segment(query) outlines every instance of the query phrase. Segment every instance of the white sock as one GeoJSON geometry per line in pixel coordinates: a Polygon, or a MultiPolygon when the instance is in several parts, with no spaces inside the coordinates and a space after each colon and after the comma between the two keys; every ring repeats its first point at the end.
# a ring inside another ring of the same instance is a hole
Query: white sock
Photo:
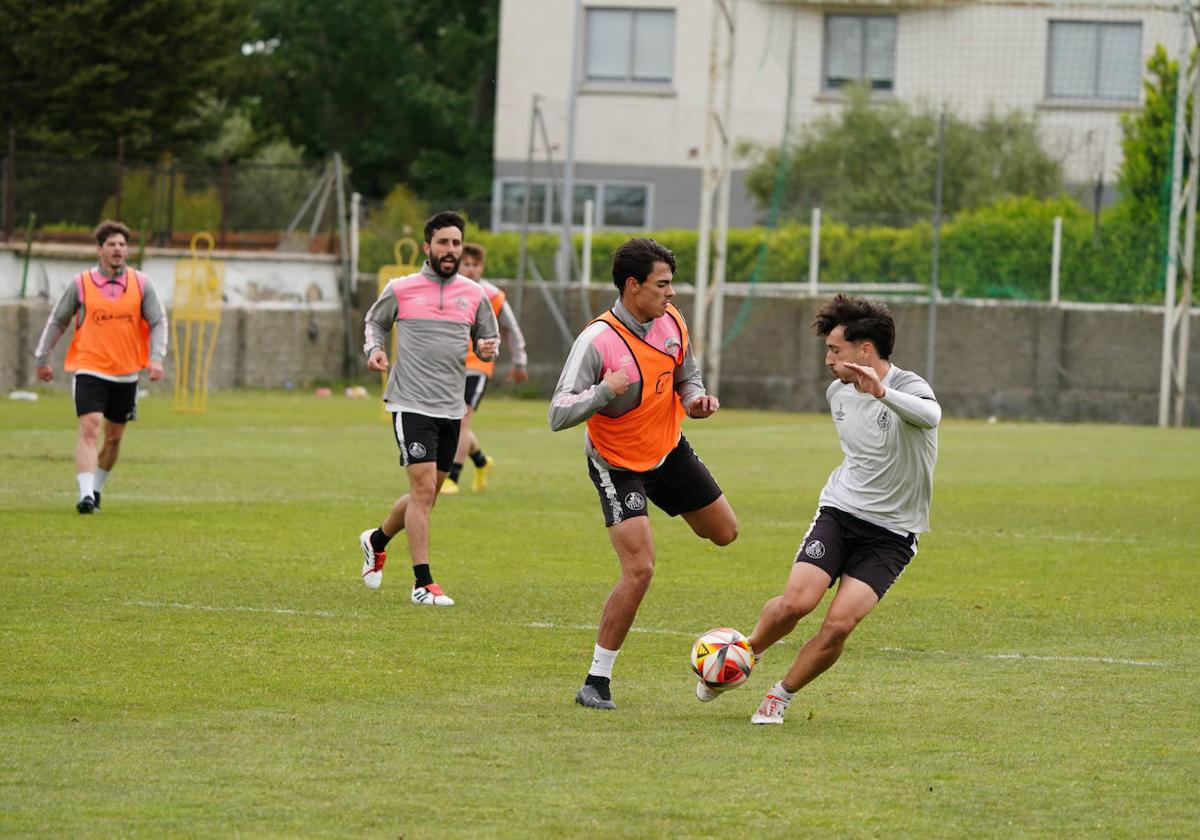
{"type": "Polygon", "coordinates": [[[93,473],[77,473],[77,479],[81,501],[85,498],[93,495],[94,489],[94,477],[93,473]]]}
{"type": "Polygon", "coordinates": [[[781,680],[775,684],[769,693],[786,703],[790,702],[794,698],[795,694],[794,692],[790,692],[785,689],[781,680]]]}
{"type": "Polygon", "coordinates": [[[105,469],[97,468],[94,474],[94,489],[97,493],[102,489],[111,471],[105,469]]]}
{"type": "Polygon", "coordinates": [[[588,672],[591,675],[607,678],[611,678],[614,661],[620,650],[608,650],[596,644],[594,648],[593,660],[588,672]]]}

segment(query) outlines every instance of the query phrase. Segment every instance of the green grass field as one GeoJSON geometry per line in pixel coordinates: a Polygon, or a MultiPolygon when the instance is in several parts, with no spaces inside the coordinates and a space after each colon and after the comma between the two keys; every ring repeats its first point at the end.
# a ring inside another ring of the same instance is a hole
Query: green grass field
{"type": "Polygon", "coordinates": [[[686,657],[692,637],[717,624],[750,630],[763,601],[779,591],[824,480],[841,455],[828,417],[730,410],[684,429],[740,514],[740,540],[717,550],[655,511],[658,573],[614,672],[615,714],[584,710],[571,702],[590,657],[600,607],[617,572],[581,452],[581,431],[549,432],[543,402],[487,400],[476,428],[497,463],[488,492],[441,499],[433,515],[433,572],[459,604],[449,610],[414,607],[403,539],[394,544],[380,591],[362,587],[357,534],[377,521],[406,485],[377,403],[290,393],[213,394],[207,416],[174,415],[161,395],[143,402],[97,516],[74,513],[73,416],[67,396],[44,394],[39,403],[0,402],[0,834],[65,836],[676,837],[1195,837],[1200,829],[1200,431],[948,421],[943,424],[931,532],[897,586],[852,637],[842,661],[794,700],[784,727],[750,727],[749,716],[821,616],[822,608],[765,657],[746,687],[708,705],[696,702],[686,657]]]}

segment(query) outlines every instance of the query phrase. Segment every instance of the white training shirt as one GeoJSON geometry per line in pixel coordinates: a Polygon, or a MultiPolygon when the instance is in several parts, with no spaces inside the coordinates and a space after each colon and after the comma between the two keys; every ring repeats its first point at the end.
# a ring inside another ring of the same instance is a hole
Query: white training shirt
{"type": "Polygon", "coordinates": [[[892,365],[882,380],[886,395],[880,399],[857,390],[854,385],[835,379],[826,390],[831,414],[845,458],[833,471],[819,497],[819,505],[833,507],[902,535],[923,533],[928,530],[933,474],[938,448],[937,428],[942,412],[930,385],[918,375],[892,365]]]}

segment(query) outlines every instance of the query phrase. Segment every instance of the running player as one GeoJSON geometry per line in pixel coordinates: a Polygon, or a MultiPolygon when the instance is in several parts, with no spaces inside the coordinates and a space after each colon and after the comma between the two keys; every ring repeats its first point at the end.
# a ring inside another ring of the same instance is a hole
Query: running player
{"type": "Polygon", "coordinates": [[[717,483],[681,433],[682,417],[707,418],[720,408],[717,397],[706,394],[682,313],[672,305],[675,255],[653,239],[633,238],[618,248],[613,257],[612,279],[620,294],[613,307],[589,324],[574,342],[557,384],[547,419],[555,431],[586,422],[584,441],[589,475],[596,488],[610,538],[620,563],[620,576],[603,608],[593,657],[585,682],[574,697],[577,704],[596,709],[616,709],[609,690],[613,664],[654,573],[655,552],[646,499],[671,516],[681,515],[697,535],[721,547],[735,541],[739,523],[717,483]]]}
{"type": "MultiPolygon", "coordinates": [[[[472,490],[478,492],[485,490],[495,460],[482,452],[471,422],[481,402],[495,368],[496,360],[484,361],[468,347],[466,364],[465,409],[458,446],[450,473],[439,492],[444,495],[456,494],[459,490],[458,482],[464,465],[464,459],[469,455],[474,466],[472,490]]],[[[512,364],[507,376],[508,381],[520,383],[528,379],[525,340],[513,311],[501,289],[488,281],[482,279],[485,268],[486,250],[481,244],[465,243],[459,273],[478,282],[485,290],[499,325],[502,343],[509,348],[512,364]]]]}
{"type": "Polygon", "coordinates": [[[423,248],[428,258],[418,273],[390,280],[365,317],[365,351],[369,370],[386,371],[390,364],[384,348],[393,323],[398,331],[397,355],[383,397],[393,419],[393,432],[409,482],[409,492],[398,498],[379,527],[359,534],[363,554],[362,581],[370,588],[380,587],[388,542],[402,529],[406,534],[414,573],[413,602],[420,605],[449,606],[455,603],[432,578],[429,562],[429,517],[440,487],[451,467],[464,411],[464,349],[473,342],[481,359],[495,357],[500,341],[496,320],[481,286],[458,274],[465,222],[457,213],[442,211],[426,221],[423,248]]]}

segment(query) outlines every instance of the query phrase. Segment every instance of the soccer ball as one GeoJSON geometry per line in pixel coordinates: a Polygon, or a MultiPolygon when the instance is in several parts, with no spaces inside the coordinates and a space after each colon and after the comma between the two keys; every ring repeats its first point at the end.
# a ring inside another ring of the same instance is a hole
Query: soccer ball
{"type": "Polygon", "coordinates": [[[723,627],[710,630],[699,637],[692,647],[690,663],[693,671],[709,688],[727,691],[740,685],[748,678],[754,664],[754,654],[747,639],[737,630],[723,627]]]}

